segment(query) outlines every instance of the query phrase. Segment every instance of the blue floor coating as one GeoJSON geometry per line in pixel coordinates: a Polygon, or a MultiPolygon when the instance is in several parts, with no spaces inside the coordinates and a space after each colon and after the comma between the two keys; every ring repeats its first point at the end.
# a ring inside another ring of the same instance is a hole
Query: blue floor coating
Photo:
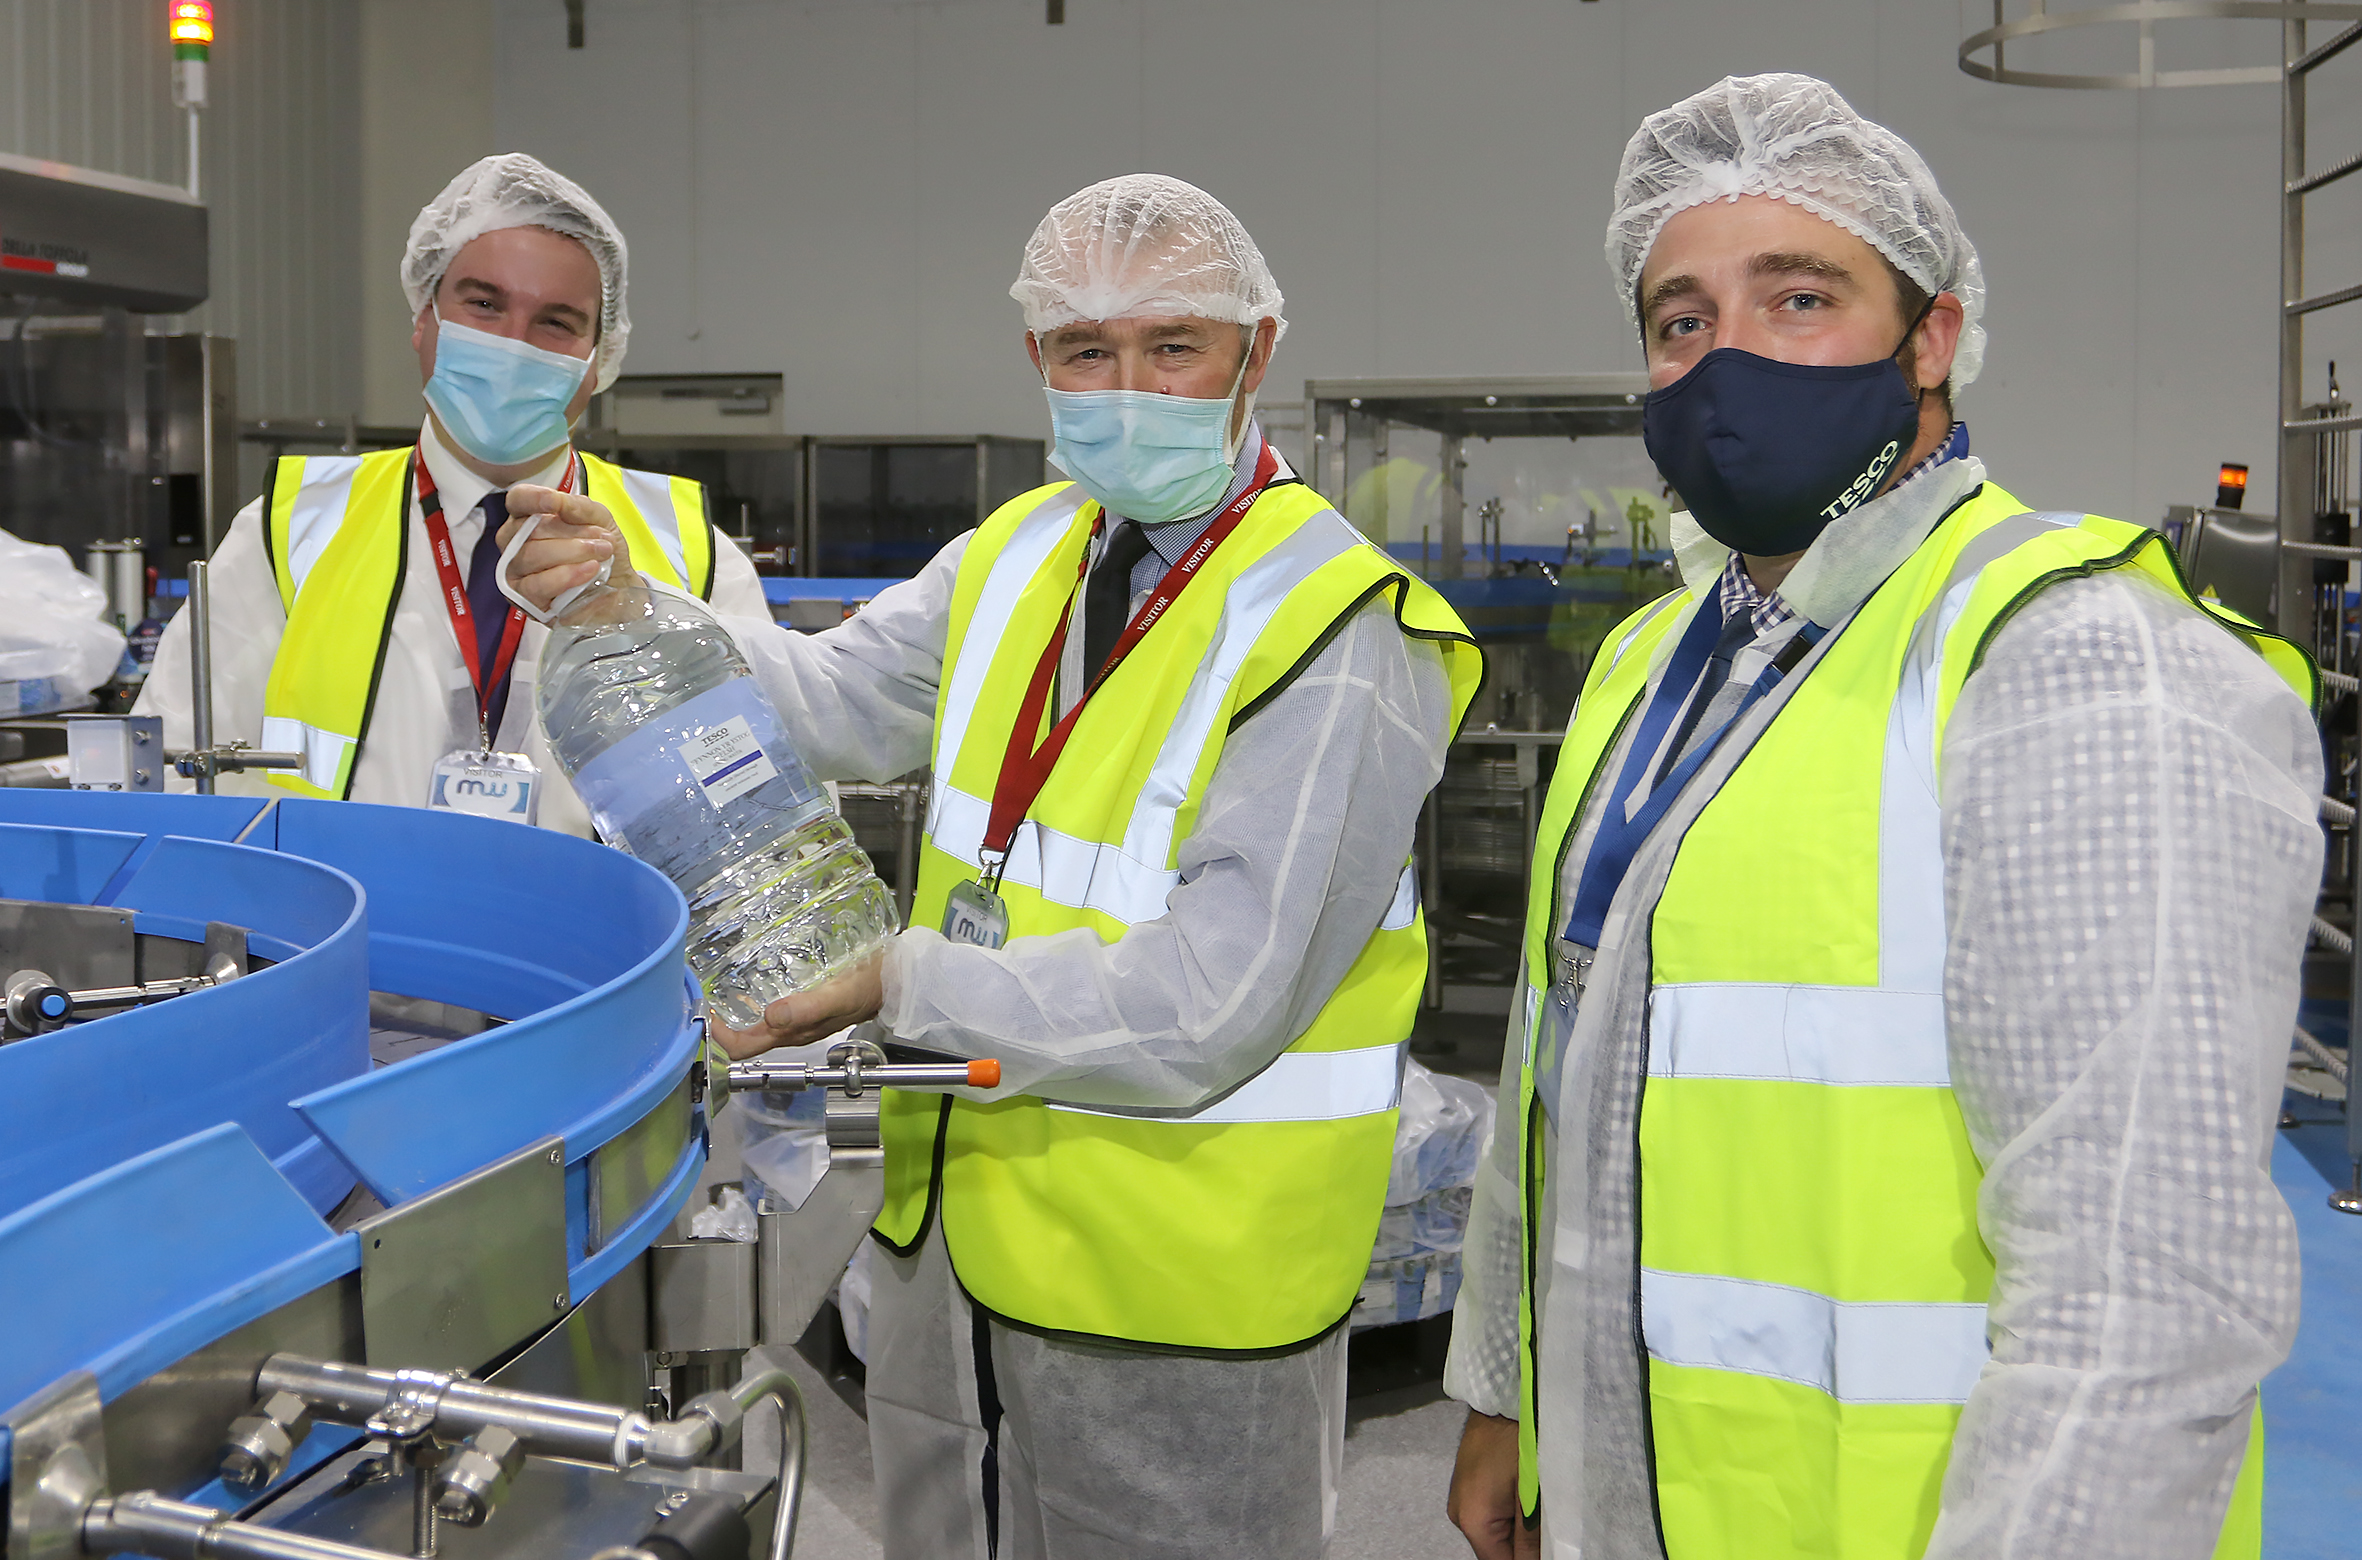
{"type": "Polygon", "coordinates": [[[2336,1213],[2326,1202],[2332,1186],[2345,1184],[2351,1169],[2345,1155],[2343,1113],[2334,1105],[2290,1094],[2286,1105],[2305,1124],[2281,1132],[2274,1154],[2273,1175],[2293,1210],[2300,1236],[2303,1266],[2302,1319],[2291,1357],[2264,1385],[2267,1458],[2263,1552],[2267,1560],[2348,1560],[2362,1550],[2362,1218],[2336,1213]]]}

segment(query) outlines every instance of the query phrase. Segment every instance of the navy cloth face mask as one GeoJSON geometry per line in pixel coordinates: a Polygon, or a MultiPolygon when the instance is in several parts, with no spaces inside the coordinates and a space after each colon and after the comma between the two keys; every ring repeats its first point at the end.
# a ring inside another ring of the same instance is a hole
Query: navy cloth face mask
{"type": "Polygon", "coordinates": [[[1783,363],[1733,348],[1716,348],[1673,384],[1647,394],[1643,415],[1644,445],[1655,465],[1709,536],[1743,554],[1771,558],[1803,551],[1829,524],[1871,496],[1910,444],[1918,428],[1918,402],[1893,356],[1851,367],[1783,363]]]}

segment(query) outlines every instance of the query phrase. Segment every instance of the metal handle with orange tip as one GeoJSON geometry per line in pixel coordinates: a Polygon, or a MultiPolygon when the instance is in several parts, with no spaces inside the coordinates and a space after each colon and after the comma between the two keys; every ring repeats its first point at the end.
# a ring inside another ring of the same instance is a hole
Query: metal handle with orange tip
{"type": "Polygon", "coordinates": [[[728,1064],[728,1086],[732,1093],[751,1090],[797,1091],[807,1088],[832,1088],[854,1096],[876,1087],[923,1088],[973,1087],[990,1089],[999,1086],[1001,1067],[995,1058],[958,1063],[924,1064],[817,1065],[803,1062],[772,1062],[759,1059],[728,1064]]]}

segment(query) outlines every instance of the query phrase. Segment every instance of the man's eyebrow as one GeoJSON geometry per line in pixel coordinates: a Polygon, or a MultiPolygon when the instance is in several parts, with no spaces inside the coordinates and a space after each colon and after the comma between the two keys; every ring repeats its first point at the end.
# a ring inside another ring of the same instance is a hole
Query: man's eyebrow
{"type": "Polygon", "coordinates": [[[1704,292],[1703,285],[1694,275],[1684,274],[1663,279],[1647,293],[1640,312],[1646,318],[1663,304],[1679,297],[1704,292]]]}
{"type": "Polygon", "coordinates": [[[478,290],[496,297],[506,296],[504,290],[494,283],[478,278],[462,276],[452,279],[450,286],[454,292],[470,289],[478,290]]]}
{"type": "Polygon", "coordinates": [[[576,324],[588,325],[591,317],[587,312],[570,304],[556,303],[548,306],[544,312],[564,316],[576,324]]]}
{"type": "Polygon", "coordinates": [[[1823,256],[1806,252],[1766,252],[1754,256],[1749,263],[1749,274],[1755,277],[1778,276],[1807,276],[1839,284],[1851,285],[1855,280],[1854,274],[1846,267],[1823,256]]]}

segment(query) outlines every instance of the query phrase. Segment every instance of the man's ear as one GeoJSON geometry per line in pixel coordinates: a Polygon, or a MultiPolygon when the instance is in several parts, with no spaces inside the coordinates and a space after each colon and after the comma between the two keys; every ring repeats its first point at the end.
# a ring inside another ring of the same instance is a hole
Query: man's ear
{"type": "Polygon", "coordinates": [[[1029,330],[1025,334],[1025,344],[1030,359],[1038,374],[1046,377],[1040,344],[1034,333],[1029,330]]]}
{"type": "Polygon", "coordinates": [[[1940,389],[1949,380],[1965,318],[1964,309],[1958,298],[1949,291],[1936,296],[1911,339],[1914,385],[1922,389],[1940,389]]]}
{"type": "Polygon", "coordinates": [[[1276,344],[1277,321],[1267,317],[1258,322],[1248,342],[1245,369],[1242,385],[1243,392],[1252,393],[1258,390],[1269,367],[1276,344]]]}

